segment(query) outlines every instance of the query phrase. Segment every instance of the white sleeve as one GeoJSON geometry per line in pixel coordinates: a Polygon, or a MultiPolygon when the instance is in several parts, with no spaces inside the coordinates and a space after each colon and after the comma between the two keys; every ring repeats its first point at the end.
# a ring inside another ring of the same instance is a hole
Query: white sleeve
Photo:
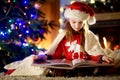
{"type": "Polygon", "coordinates": [[[105,53],[99,42],[99,41],[95,35],[94,33],[89,30],[85,35],[85,50],[88,54],[96,56],[97,55],[105,55],[105,53]]]}
{"type": "Polygon", "coordinates": [[[51,54],[55,52],[55,51],[58,46],[58,45],[60,42],[64,37],[66,33],[66,30],[62,30],[62,28],[60,33],[59,31],[59,33],[52,43],[48,49],[45,53],[47,54],[51,54]]]}

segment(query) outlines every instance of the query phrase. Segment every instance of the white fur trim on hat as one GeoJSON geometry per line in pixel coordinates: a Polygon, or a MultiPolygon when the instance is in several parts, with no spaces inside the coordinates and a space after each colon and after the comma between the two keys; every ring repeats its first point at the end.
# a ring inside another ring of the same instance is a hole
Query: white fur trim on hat
{"type": "Polygon", "coordinates": [[[92,16],[90,16],[87,22],[88,22],[89,25],[92,25],[96,23],[96,20],[94,16],[90,17],[92,16]]]}
{"type": "Polygon", "coordinates": [[[89,16],[89,14],[86,14],[86,13],[82,11],[82,12],[78,10],[72,10],[69,8],[67,8],[64,13],[65,18],[68,19],[70,18],[71,20],[71,18],[83,21],[87,19],[89,16]]]}
{"type": "Polygon", "coordinates": [[[91,25],[97,22],[96,21],[96,20],[94,16],[90,16],[89,13],[86,13],[82,11],[78,10],[73,10],[69,8],[67,8],[64,13],[64,17],[67,19],[76,19],[77,20],[84,21],[84,20],[88,21],[88,24],[91,25]]]}

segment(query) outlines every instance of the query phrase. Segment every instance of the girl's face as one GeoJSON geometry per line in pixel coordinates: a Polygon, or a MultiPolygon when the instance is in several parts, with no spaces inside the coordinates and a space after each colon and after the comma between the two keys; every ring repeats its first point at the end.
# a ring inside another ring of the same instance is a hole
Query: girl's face
{"type": "Polygon", "coordinates": [[[72,28],[74,31],[78,31],[83,28],[84,24],[82,21],[73,19],[69,19],[70,24],[72,28]]]}

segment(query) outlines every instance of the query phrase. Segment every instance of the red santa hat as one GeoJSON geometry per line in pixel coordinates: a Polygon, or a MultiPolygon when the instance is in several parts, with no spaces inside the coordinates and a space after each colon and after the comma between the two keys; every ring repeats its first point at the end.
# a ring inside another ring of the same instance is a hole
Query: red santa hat
{"type": "Polygon", "coordinates": [[[70,5],[65,7],[64,17],[67,19],[71,19],[71,18],[83,21],[86,20],[87,20],[88,24],[91,25],[97,22],[96,21],[94,14],[95,16],[95,14],[92,8],[90,7],[86,4],[82,2],[75,2],[70,5]]]}

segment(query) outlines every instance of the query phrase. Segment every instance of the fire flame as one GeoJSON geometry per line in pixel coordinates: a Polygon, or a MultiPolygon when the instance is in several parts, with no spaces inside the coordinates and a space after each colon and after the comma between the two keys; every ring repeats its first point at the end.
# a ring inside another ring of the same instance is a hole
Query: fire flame
{"type": "Polygon", "coordinates": [[[103,41],[105,48],[109,48],[107,46],[107,41],[105,37],[103,37],[103,41]]]}

